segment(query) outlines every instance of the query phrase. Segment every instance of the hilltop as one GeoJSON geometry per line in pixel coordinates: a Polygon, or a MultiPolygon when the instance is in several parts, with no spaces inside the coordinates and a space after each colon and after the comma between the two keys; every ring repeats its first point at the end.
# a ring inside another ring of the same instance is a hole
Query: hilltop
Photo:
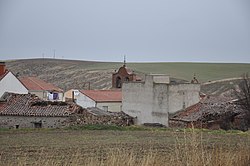
{"type": "MultiPolygon", "coordinates": [[[[103,62],[87,61],[73,60],[51,59],[23,59],[21,60],[12,60],[6,62],[7,68],[16,74],[18,73],[19,76],[28,75],[38,76],[38,77],[54,84],[66,90],[72,88],[86,89],[89,81],[92,89],[106,89],[111,87],[111,79],[112,73],[120,67],[123,63],[113,62],[103,62]]],[[[198,63],[160,62],[158,63],[127,63],[128,68],[133,69],[137,74],[142,76],[146,73],[156,73],[167,74],[175,78],[190,81],[195,73],[199,81],[203,83],[216,80],[230,78],[240,77],[243,73],[250,72],[250,64],[236,63],[198,63]]],[[[209,92],[209,89],[205,90],[209,92]]],[[[215,82],[213,85],[217,83],[215,82]]]]}

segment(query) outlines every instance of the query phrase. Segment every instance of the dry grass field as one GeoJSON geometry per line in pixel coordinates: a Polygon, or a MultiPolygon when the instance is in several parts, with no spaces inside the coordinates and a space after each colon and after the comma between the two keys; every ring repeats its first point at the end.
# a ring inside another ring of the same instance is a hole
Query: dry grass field
{"type": "Polygon", "coordinates": [[[46,129],[36,130],[27,129],[19,130],[0,130],[0,165],[92,165],[109,165],[113,166],[122,165],[139,165],[143,166],[160,165],[200,165],[216,166],[223,165],[231,166],[236,165],[244,166],[250,164],[250,132],[231,131],[225,132],[226,131],[190,130],[160,129],[151,128],[135,129],[121,130],[82,130],[62,129],[50,130],[46,129]]]}
{"type": "MultiPolygon", "coordinates": [[[[120,67],[123,63],[107,62],[101,62],[83,61],[71,60],[49,59],[26,59],[20,60],[7,61],[7,68],[15,73],[19,73],[19,76],[23,76],[32,75],[37,76],[49,82],[53,83],[63,89],[67,89],[67,90],[72,88],[83,89],[87,88],[85,82],[91,82],[91,89],[105,89],[111,87],[111,81],[112,73],[120,67]]],[[[138,75],[144,75],[144,73],[148,73],[167,74],[172,77],[186,80],[190,81],[195,73],[197,77],[201,82],[205,82],[215,80],[229,78],[240,77],[243,73],[250,72],[250,64],[216,63],[193,63],[164,62],[160,63],[128,63],[127,66],[135,71],[138,75]]]]}

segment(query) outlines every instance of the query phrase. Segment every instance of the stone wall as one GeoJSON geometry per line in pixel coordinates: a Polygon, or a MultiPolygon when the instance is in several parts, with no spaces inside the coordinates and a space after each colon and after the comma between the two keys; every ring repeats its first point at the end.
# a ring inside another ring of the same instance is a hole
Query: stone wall
{"type": "Polygon", "coordinates": [[[67,121],[68,117],[43,117],[25,116],[0,116],[0,128],[35,128],[36,122],[37,124],[41,123],[41,128],[59,128],[67,126],[67,121]]]}

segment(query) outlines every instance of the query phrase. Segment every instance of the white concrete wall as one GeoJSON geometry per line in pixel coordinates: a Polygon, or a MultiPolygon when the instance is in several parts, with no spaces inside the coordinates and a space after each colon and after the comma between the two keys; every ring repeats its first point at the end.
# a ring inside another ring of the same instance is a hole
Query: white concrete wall
{"type": "MultiPolygon", "coordinates": [[[[199,98],[200,84],[173,84],[173,85],[166,83],[155,83],[154,75],[146,75],[145,83],[143,82],[128,82],[123,84],[122,91],[122,111],[133,117],[137,117],[136,124],[153,123],[159,123],[168,126],[168,119],[169,113],[174,113],[182,109],[197,103],[199,102],[199,98]]],[[[167,81],[163,79],[163,82],[167,81]]]]}
{"type": "Polygon", "coordinates": [[[156,74],[151,76],[153,76],[153,79],[154,83],[162,83],[169,84],[170,82],[170,77],[168,75],[164,75],[156,74]]]}
{"type": "Polygon", "coordinates": [[[28,91],[22,83],[14,76],[12,72],[9,72],[0,82],[0,97],[6,92],[8,92],[20,94],[28,94],[28,91]]]}
{"type": "Polygon", "coordinates": [[[190,106],[195,104],[199,102],[200,98],[199,94],[200,90],[200,84],[175,84],[173,85],[169,85],[169,113],[174,113],[190,106]]]}
{"type": "Polygon", "coordinates": [[[137,118],[136,121],[137,124],[152,123],[159,123],[168,126],[168,114],[167,105],[166,88],[166,84],[162,84],[156,88],[154,88],[153,77],[154,76],[146,76],[146,82],[144,83],[134,82],[133,84],[132,82],[126,83],[123,84],[122,93],[123,97],[122,104],[122,111],[123,111],[129,115],[137,118]],[[160,92],[162,93],[157,93],[160,92]]]}
{"type": "Polygon", "coordinates": [[[91,107],[96,107],[96,102],[87,96],[83,94],[80,92],[78,96],[75,96],[76,101],[76,105],[77,104],[82,107],[84,108],[91,107]]]}
{"type": "Polygon", "coordinates": [[[106,111],[113,112],[120,112],[121,111],[121,107],[122,103],[120,102],[104,102],[100,103],[97,103],[97,106],[95,106],[101,109],[106,110],[102,107],[105,106],[109,107],[108,108],[108,110],[106,111]]]}

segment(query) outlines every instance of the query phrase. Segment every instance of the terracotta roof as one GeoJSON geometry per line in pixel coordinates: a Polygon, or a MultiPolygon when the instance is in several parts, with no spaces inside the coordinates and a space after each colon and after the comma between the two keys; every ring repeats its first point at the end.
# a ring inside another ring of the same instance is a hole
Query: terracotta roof
{"type": "Polygon", "coordinates": [[[57,91],[62,92],[63,90],[57,87],[50,83],[48,83],[36,77],[23,77],[19,79],[25,87],[29,90],[39,90],[37,91],[41,90],[44,91],[42,90],[53,91],[57,91]]]}
{"type": "Polygon", "coordinates": [[[39,98],[33,95],[29,94],[21,94],[7,93],[7,97],[5,96],[7,98],[5,102],[1,102],[0,108],[0,116],[5,116],[3,115],[10,116],[51,116],[55,117],[68,116],[73,113],[76,112],[78,108],[80,107],[75,104],[69,104],[62,102],[52,102],[40,100],[39,98]]]}
{"type": "Polygon", "coordinates": [[[97,102],[121,102],[122,100],[122,94],[121,90],[81,90],[80,92],[85,95],[97,102]]]}

